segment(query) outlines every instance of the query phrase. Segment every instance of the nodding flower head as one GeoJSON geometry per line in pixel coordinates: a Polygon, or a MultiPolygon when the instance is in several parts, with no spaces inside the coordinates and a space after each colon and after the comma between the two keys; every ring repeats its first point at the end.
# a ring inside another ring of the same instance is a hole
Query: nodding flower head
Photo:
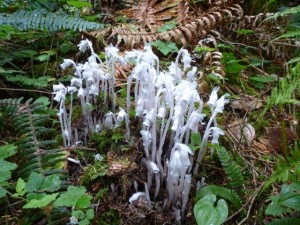
{"type": "Polygon", "coordinates": [[[224,131],[217,127],[212,127],[210,128],[212,132],[212,144],[216,144],[220,143],[218,141],[220,135],[224,135],[224,131]]]}
{"type": "Polygon", "coordinates": [[[190,64],[192,61],[191,57],[189,53],[186,49],[182,49],[182,55],[183,53],[182,57],[182,61],[184,65],[184,69],[191,67],[191,64],[190,64]]]}
{"type": "Polygon", "coordinates": [[[64,70],[68,67],[72,65],[72,66],[76,67],[76,65],[74,61],[70,59],[64,59],[63,63],[60,64],[60,67],[64,70]]]}
{"type": "Polygon", "coordinates": [[[224,107],[224,105],[228,103],[229,101],[230,100],[226,98],[229,97],[229,94],[224,94],[226,95],[221,96],[221,98],[217,100],[215,111],[219,113],[223,113],[224,107]]]}
{"type": "Polygon", "coordinates": [[[217,99],[218,101],[218,97],[217,93],[219,89],[219,87],[214,87],[212,91],[208,102],[206,103],[212,108],[214,108],[216,105],[217,99]]]}
{"type": "Polygon", "coordinates": [[[153,122],[155,117],[156,117],[155,112],[155,111],[156,110],[152,109],[146,114],[145,119],[143,123],[144,126],[149,127],[150,127],[152,122],[153,122]]]}
{"type": "Polygon", "coordinates": [[[91,48],[89,49],[93,52],[91,53],[94,53],[94,50],[93,50],[91,41],[90,41],[87,39],[83,40],[81,40],[81,42],[77,45],[80,51],[80,52],[84,52],[88,49],[86,48],[91,48]]]}
{"type": "Polygon", "coordinates": [[[192,155],[194,155],[194,153],[187,145],[179,143],[176,143],[176,146],[179,151],[180,155],[180,158],[182,166],[187,167],[191,165],[190,159],[189,158],[189,154],[192,155]]]}
{"type": "Polygon", "coordinates": [[[206,115],[198,112],[197,111],[193,111],[190,117],[189,122],[189,129],[193,131],[193,132],[197,132],[198,130],[198,126],[201,121],[201,124],[203,120],[206,115]]]}
{"type": "Polygon", "coordinates": [[[152,137],[150,132],[147,130],[141,130],[140,132],[142,136],[143,142],[143,146],[149,146],[152,141],[152,137]]]}
{"type": "Polygon", "coordinates": [[[105,114],[103,123],[106,128],[111,129],[114,127],[113,120],[114,114],[111,112],[107,112],[109,113],[105,114]]]}
{"type": "Polygon", "coordinates": [[[53,99],[58,102],[61,102],[61,100],[64,100],[67,92],[67,89],[63,84],[59,83],[59,85],[53,85],[53,90],[52,94],[55,94],[55,97],[53,99]]]}
{"type": "Polygon", "coordinates": [[[114,59],[115,60],[121,64],[121,65],[125,65],[126,63],[124,58],[120,56],[119,57],[118,51],[119,53],[119,49],[111,44],[109,46],[105,48],[105,52],[107,57],[110,58],[114,59]]]}
{"type": "Polygon", "coordinates": [[[90,88],[89,93],[91,95],[98,96],[99,94],[99,89],[97,85],[96,84],[92,84],[90,88]]]}
{"type": "Polygon", "coordinates": [[[173,154],[173,155],[170,160],[169,167],[170,175],[177,177],[179,177],[181,172],[182,166],[182,162],[180,156],[180,152],[177,150],[175,150],[173,154]]]}
{"type": "Polygon", "coordinates": [[[71,86],[82,87],[82,79],[78,78],[74,78],[74,76],[71,80],[71,86]]]}
{"type": "Polygon", "coordinates": [[[120,107],[120,110],[117,115],[117,121],[121,122],[121,121],[125,120],[124,119],[127,115],[124,109],[120,107]]]}
{"type": "Polygon", "coordinates": [[[142,55],[142,60],[145,62],[150,63],[148,64],[153,65],[155,61],[159,62],[159,60],[157,56],[153,53],[152,48],[150,44],[151,43],[146,43],[144,47],[144,51],[142,55]]]}
{"type": "Polygon", "coordinates": [[[138,193],[134,193],[129,199],[129,203],[131,204],[135,201],[139,199],[141,197],[146,195],[146,193],[144,192],[136,192],[138,193]]]}
{"type": "Polygon", "coordinates": [[[153,162],[151,160],[150,164],[151,170],[154,174],[158,174],[160,170],[159,169],[157,165],[153,162]]]}

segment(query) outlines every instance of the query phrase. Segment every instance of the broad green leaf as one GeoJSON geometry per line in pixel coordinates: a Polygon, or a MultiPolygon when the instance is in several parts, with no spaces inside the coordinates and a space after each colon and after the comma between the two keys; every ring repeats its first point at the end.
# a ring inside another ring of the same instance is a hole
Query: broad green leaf
{"type": "Polygon", "coordinates": [[[4,159],[11,156],[16,153],[16,151],[17,147],[12,144],[10,144],[6,145],[0,146],[0,159],[4,159]]]}
{"type": "Polygon", "coordinates": [[[86,217],[90,220],[92,220],[94,217],[95,216],[94,211],[93,209],[88,209],[86,212],[86,217]]]}
{"type": "Polygon", "coordinates": [[[85,218],[85,213],[81,210],[76,210],[72,212],[72,217],[73,215],[76,219],[81,220],[85,218]]]}
{"type": "Polygon", "coordinates": [[[79,222],[79,225],[89,225],[90,223],[90,221],[86,218],[82,220],[79,222]]]}
{"type": "Polygon", "coordinates": [[[74,7],[78,8],[91,7],[92,7],[92,4],[88,3],[89,2],[75,1],[67,1],[67,4],[74,7]]]}
{"type": "Polygon", "coordinates": [[[55,200],[59,193],[53,193],[55,194],[45,195],[43,198],[39,199],[33,199],[29,201],[30,202],[26,204],[22,207],[25,208],[41,208],[45,207],[55,200]]]}
{"type": "Polygon", "coordinates": [[[61,187],[61,182],[58,175],[56,174],[52,174],[52,175],[45,177],[45,178],[41,186],[41,189],[45,191],[52,192],[56,191],[57,190],[61,187]]]}
{"type": "Polygon", "coordinates": [[[85,194],[81,196],[80,199],[78,199],[76,206],[78,208],[86,208],[90,206],[91,202],[92,196],[85,194]]]}
{"type": "Polygon", "coordinates": [[[171,22],[167,22],[161,27],[157,28],[157,31],[160,32],[165,32],[174,28],[178,25],[177,24],[175,21],[169,21],[171,22]]]}
{"type": "Polygon", "coordinates": [[[177,52],[178,50],[178,49],[174,42],[166,42],[158,40],[156,41],[151,43],[151,45],[155,46],[158,50],[166,56],[167,55],[172,52],[177,52]]]}
{"type": "Polygon", "coordinates": [[[19,178],[17,182],[16,189],[17,195],[18,193],[21,197],[22,196],[26,193],[25,189],[25,185],[26,185],[23,179],[21,178],[19,178]]]}
{"type": "Polygon", "coordinates": [[[6,191],[1,185],[0,188],[0,199],[6,195],[6,191]]]}
{"type": "Polygon", "coordinates": [[[58,199],[54,202],[54,206],[58,207],[61,206],[75,206],[80,198],[85,194],[86,190],[84,187],[81,187],[69,186],[67,192],[62,193],[58,199]]]}
{"type": "Polygon", "coordinates": [[[202,198],[198,201],[196,203],[194,207],[194,214],[196,221],[198,225],[219,225],[223,223],[226,219],[228,215],[228,207],[226,202],[222,199],[218,200],[216,207],[214,206],[216,201],[216,196],[212,194],[213,195],[208,195],[202,198]]]}
{"type": "Polygon", "coordinates": [[[44,178],[42,175],[35,172],[32,172],[29,177],[28,180],[28,181],[25,186],[25,190],[28,192],[33,192],[39,189],[40,189],[41,186],[44,178]]]}
{"type": "Polygon", "coordinates": [[[14,163],[13,163],[6,161],[5,160],[0,158],[0,182],[2,182],[10,179],[11,177],[11,170],[13,170],[17,168],[17,165],[14,163]]]}

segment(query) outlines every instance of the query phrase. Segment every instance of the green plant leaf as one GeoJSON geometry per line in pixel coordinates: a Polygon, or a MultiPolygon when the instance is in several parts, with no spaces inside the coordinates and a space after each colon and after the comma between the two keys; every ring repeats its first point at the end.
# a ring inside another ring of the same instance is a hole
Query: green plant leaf
{"type": "Polygon", "coordinates": [[[28,180],[28,181],[25,186],[26,193],[27,192],[33,192],[37,190],[41,187],[44,177],[42,175],[35,172],[32,172],[29,177],[28,180]]]}
{"type": "Polygon", "coordinates": [[[82,220],[79,222],[79,225],[89,225],[90,223],[90,221],[86,218],[82,220]]]}
{"type": "Polygon", "coordinates": [[[73,215],[76,219],[81,220],[85,218],[85,213],[81,210],[76,210],[72,212],[72,217],[73,215]]]}
{"type": "Polygon", "coordinates": [[[67,4],[74,7],[78,8],[91,7],[92,7],[92,4],[88,3],[89,2],[75,1],[67,1],[67,4]]]}
{"type": "Polygon", "coordinates": [[[43,198],[39,199],[33,199],[28,202],[28,203],[23,206],[23,208],[41,208],[45,207],[55,200],[56,198],[59,194],[60,193],[53,193],[55,194],[45,195],[43,198]]]}
{"type": "Polygon", "coordinates": [[[0,146],[0,159],[6,159],[6,158],[11,156],[16,153],[16,151],[17,147],[12,144],[10,144],[6,145],[0,146]]]}
{"type": "Polygon", "coordinates": [[[79,208],[86,208],[90,206],[91,202],[92,196],[85,194],[81,196],[78,200],[76,204],[76,207],[79,208]]]}
{"type": "Polygon", "coordinates": [[[241,34],[246,35],[256,33],[252,30],[246,29],[239,29],[241,30],[236,30],[236,31],[237,34],[241,34]]]}
{"type": "Polygon", "coordinates": [[[217,199],[215,195],[208,195],[198,200],[200,201],[197,201],[194,207],[194,214],[196,221],[198,225],[211,225],[211,224],[215,225],[219,225],[223,223],[226,219],[228,215],[228,207],[226,201],[222,199],[218,200],[216,208],[214,205],[217,199]]]}
{"type": "Polygon", "coordinates": [[[26,193],[25,186],[26,184],[22,178],[19,178],[17,182],[16,189],[17,195],[18,193],[21,197],[22,196],[26,193]]]}
{"type": "Polygon", "coordinates": [[[172,52],[177,52],[178,50],[178,49],[174,42],[166,42],[158,40],[156,41],[151,43],[151,45],[155,46],[158,50],[166,56],[167,55],[172,52]]]}
{"type": "Polygon", "coordinates": [[[280,193],[277,195],[270,196],[271,201],[272,201],[268,206],[266,210],[266,214],[269,215],[280,215],[286,212],[290,212],[290,209],[300,210],[300,182],[296,182],[289,185],[283,184],[280,193]]]}
{"type": "Polygon", "coordinates": [[[161,27],[157,28],[157,31],[160,32],[165,32],[174,28],[178,25],[177,24],[175,21],[169,21],[171,22],[167,22],[161,27]]]}
{"type": "Polygon", "coordinates": [[[11,178],[11,170],[13,170],[17,168],[17,165],[14,163],[13,163],[6,161],[5,160],[0,158],[0,182],[7,180],[11,178]]]}
{"type": "Polygon", "coordinates": [[[45,177],[45,178],[41,186],[41,189],[49,192],[53,192],[57,190],[61,187],[61,182],[58,175],[56,174],[52,174],[52,175],[45,177]]]}
{"type": "MultiPolygon", "coordinates": [[[[61,206],[67,206],[72,207],[70,206],[75,206],[80,198],[85,194],[86,190],[84,187],[81,187],[69,186],[67,190],[67,192],[62,193],[58,199],[54,202],[54,206],[58,207],[61,206]]],[[[83,201],[85,200],[83,197],[83,201]]]]}
{"type": "Polygon", "coordinates": [[[5,189],[1,186],[0,187],[0,198],[2,198],[7,195],[5,194],[7,193],[5,189]]]}
{"type": "Polygon", "coordinates": [[[94,218],[95,214],[93,209],[88,209],[86,212],[86,217],[90,220],[92,220],[94,218]]]}

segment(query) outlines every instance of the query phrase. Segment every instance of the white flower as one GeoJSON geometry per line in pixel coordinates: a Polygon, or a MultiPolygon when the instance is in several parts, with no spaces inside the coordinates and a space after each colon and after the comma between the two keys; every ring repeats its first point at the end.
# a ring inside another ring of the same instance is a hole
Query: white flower
{"type": "Polygon", "coordinates": [[[78,93],[78,97],[83,97],[84,95],[84,89],[83,88],[79,88],[78,93]]]}
{"type": "Polygon", "coordinates": [[[210,128],[212,132],[212,144],[218,144],[219,135],[224,135],[224,131],[217,127],[212,127],[210,128]]]}
{"type": "Polygon", "coordinates": [[[60,101],[65,99],[66,91],[65,90],[62,90],[52,93],[56,95],[55,96],[53,99],[58,102],[60,102],[60,101]]]}
{"type": "Polygon", "coordinates": [[[177,143],[176,146],[179,151],[180,155],[180,159],[182,164],[182,166],[187,167],[191,165],[190,158],[189,160],[189,156],[188,154],[194,155],[194,153],[187,145],[179,143],[177,143]]]}
{"type": "Polygon", "coordinates": [[[118,55],[119,49],[111,44],[107,47],[105,47],[105,53],[107,57],[116,58],[117,58],[120,56],[118,55]]]}
{"type": "Polygon", "coordinates": [[[152,137],[150,132],[146,130],[141,130],[140,132],[142,136],[143,144],[143,146],[149,146],[152,141],[152,137]]]}
{"type": "Polygon", "coordinates": [[[150,65],[149,64],[145,62],[140,62],[142,63],[137,64],[132,71],[132,77],[136,79],[137,80],[141,80],[146,79],[143,77],[147,76],[148,72],[148,70],[150,67],[150,65]]]}
{"type": "Polygon", "coordinates": [[[94,52],[93,50],[91,41],[90,41],[87,39],[83,40],[82,39],[79,45],[77,45],[80,51],[81,52],[85,52],[88,47],[90,48],[92,52],[94,52]]]}
{"type": "Polygon", "coordinates": [[[191,69],[186,75],[189,81],[191,81],[195,79],[195,75],[197,71],[197,67],[192,67],[192,71],[191,69]]]}
{"type": "Polygon", "coordinates": [[[224,105],[229,102],[229,101],[230,100],[225,98],[229,96],[229,94],[226,94],[224,95],[219,99],[217,100],[216,105],[215,111],[219,113],[222,113],[224,109],[224,105]]]}
{"type": "Polygon", "coordinates": [[[101,161],[105,158],[100,154],[99,153],[95,154],[94,158],[95,158],[96,161],[101,161]]]}
{"type": "Polygon", "coordinates": [[[153,173],[155,174],[159,173],[160,170],[159,169],[155,163],[151,161],[150,164],[151,168],[153,173]]]}
{"type": "Polygon", "coordinates": [[[169,164],[169,167],[170,175],[177,177],[181,176],[180,175],[181,170],[182,166],[182,164],[180,156],[180,152],[177,150],[175,150],[169,164]]]}
{"type": "Polygon", "coordinates": [[[77,91],[77,88],[73,86],[68,86],[67,89],[68,94],[69,93],[73,93],[77,91]]]}
{"type": "Polygon", "coordinates": [[[99,90],[96,84],[92,84],[90,87],[89,94],[91,95],[98,96],[99,94],[99,90]]]}
{"type": "Polygon", "coordinates": [[[62,83],[57,84],[59,85],[53,85],[53,91],[55,92],[63,90],[67,89],[66,88],[62,83]]]}
{"type": "Polygon", "coordinates": [[[154,108],[152,109],[146,114],[145,119],[143,123],[144,126],[150,127],[151,123],[153,122],[156,115],[155,116],[155,112],[154,108]]]}
{"type": "Polygon", "coordinates": [[[135,201],[139,199],[141,196],[145,196],[147,194],[144,192],[136,192],[138,193],[134,193],[129,199],[129,203],[131,204],[135,201]]]}
{"type": "Polygon", "coordinates": [[[111,112],[107,112],[109,113],[105,114],[103,123],[105,127],[109,129],[113,128],[113,118],[114,114],[111,112]]]}
{"type": "Polygon", "coordinates": [[[162,107],[159,107],[157,115],[158,118],[164,118],[166,114],[166,108],[164,106],[160,106],[162,107]]]}
{"type": "Polygon", "coordinates": [[[198,126],[201,121],[202,123],[202,121],[206,115],[201,113],[196,112],[198,111],[193,111],[189,119],[188,125],[189,129],[190,129],[194,132],[197,132],[198,130],[198,126]]]}
{"type": "Polygon", "coordinates": [[[157,56],[153,53],[152,48],[150,44],[151,43],[146,43],[144,47],[144,54],[143,52],[142,57],[143,61],[149,63],[151,65],[153,65],[155,61],[159,61],[157,56]]]}
{"type": "Polygon", "coordinates": [[[218,97],[217,93],[219,89],[219,87],[214,87],[211,94],[208,102],[207,103],[211,108],[215,107],[218,99],[218,97]]]}
{"type": "Polygon", "coordinates": [[[192,61],[191,57],[189,53],[186,49],[182,49],[182,61],[184,65],[184,69],[191,67],[190,63],[192,62],[192,61]]]}
{"type": "Polygon", "coordinates": [[[117,115],[117,120],[120,122],[124,120],[124,119],[127,115],[124,109],[120,107],[120,110],[117,115]]]}
{"type": "Polygon", "coordinates": [[[95,128],[95,132],[98,133],[102,130],[102,128],[100,124],[96,124],[95,128]]]}
{"type": "Polygon", "coordinates": [[[60,67],[64,70],[68,67],[72,65],[75,67],[76,67],[76,65],[74,61],[70,59],[64,59],[63,63],[60,64],[60,67]]]}
{"type": "Polygon", "coordinates": [[[71,217],[70,218],[70,224],[74,225],[77,224],[75,225],[79,224],[79,222],[77,218],[73,216],[71,217]]]}
{"type": "Polygon", "coordinates": [[[128,62],[135,60],[141,56],[142,54],[142,52],[134,49],[133,50],[125,53],[125,60],[128,62]]]}
{"type": "Polygon", "coordinates": [[[83,87],[82,86],[82,79],[76,78],[72,78],[71,81],[71,86],[83,87]]]}

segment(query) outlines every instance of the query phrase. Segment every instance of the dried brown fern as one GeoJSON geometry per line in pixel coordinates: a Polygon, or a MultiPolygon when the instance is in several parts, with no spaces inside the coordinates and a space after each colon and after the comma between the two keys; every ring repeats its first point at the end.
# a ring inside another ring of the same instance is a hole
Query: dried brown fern
{"type": "Polygon", "coordinates": [[[211,8],[206,12],[196,17],[190,17],[191,22],[183,24],[165,32],[149,31],[143,26],[125,25],[117,26],[103,32],[103,30],[90,32],[90,34],[95,37],[99,37],[104,35],[108,36],[109,40],[116,38],[117,46],[123,42],[126,46],[133,48],[141,46],[146,42],[151,42],[157,40],[161,40],[179,42],[186,46],[189,43],[194,43],[201,38],[205,37],[211,30],[235,20],[239,20],[243,15],[243,11],[239,4],[229,4],[225,7],[222,5],[217,5],[213,4],[211,8]]]}

